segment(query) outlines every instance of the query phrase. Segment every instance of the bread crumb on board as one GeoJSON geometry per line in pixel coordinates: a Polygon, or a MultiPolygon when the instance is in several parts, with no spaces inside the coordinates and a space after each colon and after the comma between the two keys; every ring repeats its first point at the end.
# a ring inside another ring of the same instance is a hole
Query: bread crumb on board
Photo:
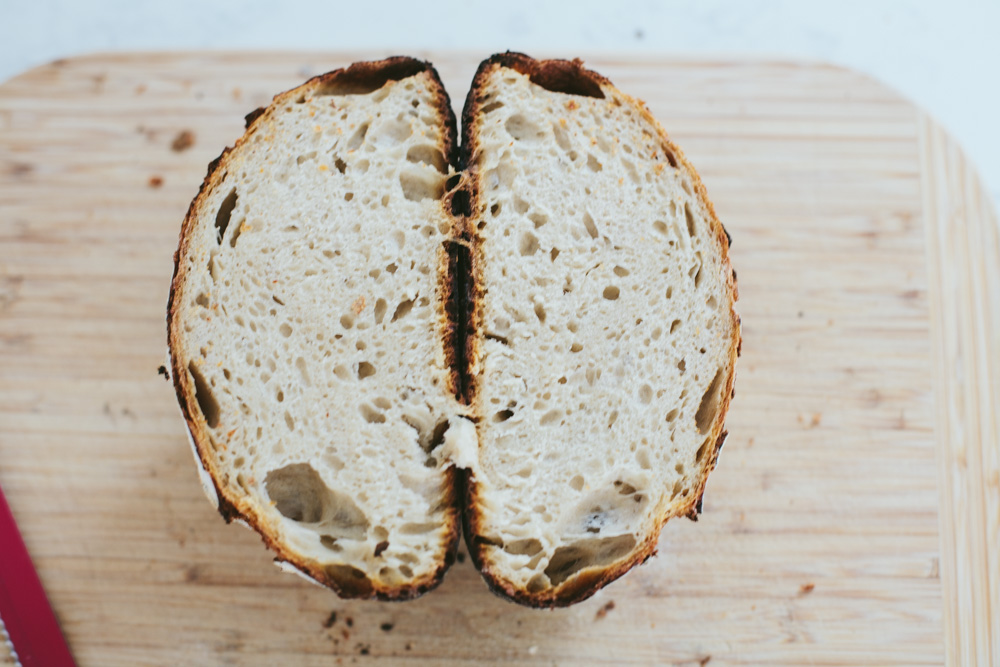
{"type": "Polygon", "coordinates": [[[178,133],[171,143],[171,149],[176,152],[181,152],[193,146],[194,145],[195,137],[194,133],[189,130],[183,130],[178,133]]]}

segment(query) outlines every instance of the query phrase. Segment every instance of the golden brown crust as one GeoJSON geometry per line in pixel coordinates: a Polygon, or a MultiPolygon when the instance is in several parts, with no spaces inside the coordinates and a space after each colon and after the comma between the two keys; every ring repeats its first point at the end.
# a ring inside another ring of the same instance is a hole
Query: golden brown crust
{"type": "Polygon", "coordinates": [[[276,552],[276,561],[287,563],[346,598],[377,598],[383,600],[404,600],[418,597],[440,583],[446,570],[454,561],[460,535],[455,471],[445,470],[445,499],[447,529],[442,541],[442,559],[436,571],[402,586],[374,581],[350,566],[324,566],[293,552],[273,539],[268,521],[245,499],[230,491],[228,477],[219,470],[210,454],[211,437],[196,405],[195,388],[181,356],[183,348],[180,338],[180,308],[187,269],[180,260],[188,254],[191,233],[200,207],[225,177],[229,165],[262,122],[276,109],[308,92],[318,91],[341,94],[374,90],[388,82],[427,72],[435,88],[436,108],[446,129],[443,150],[453,164],[457,158],[457,128],[449,99],[436,71],[429,63],[411,58],[398,56],[379,61],[359,63],[312,78],[304,84],[276,96],[268,108],[255,110],[246,117],[246,133],[209,164],[207,173],[197,195],[190,205],[181,229],[178,248],[174,255],[174,267],[167,307],[168,344],[171,354],[171,373],[177,398],[201,464],[211,477],[218,500],[218,510],[226,521],[242,520],[261,535],[266,545],[276,552]]]}
{"type": "MultiPolygon", "coordinates": [[[[526,75],[536,84],[553,91],[604,98],[604,89],[616,90],[609,80],[597,73],[584,68],[580,60],[536,60],[520,53],[507,52],[495,55],[480,64],[465,102],[462,117],[462,153],[459,161],[464,170],[463,184],[470,202],[470,212],[463,227],[471,253],[468,320],[469,332],[465,365],[473,414],[482,415],[482,409],[477,400],[478,374],[477,369],[482,347],[481,324],[484,290],[481,267],[484,261],[481,238],[476,227],[478,216],[485,214],[479,195],[477,129],[482,98],[481,92],[488,76],[497,68],[508,67],[526,75]]],[[[501,596],[528,606],[550,608],[570,605],[585,599],[655,554],[660,531],[670,518],[681,515],[697,520],[708,476],[714,468],[725,437],[724,422],[733,393],[735,362],[741,346],[739,315],[732,309],[732,335],[726,382],[717,418],[710,431],[716,443],[713,455],[706,464],[695,488],[685,504],[673,511],[664,513],[655,529],[624,559],[608,567],[583,570],[557,587],[533,593],[513,585],[504,579],[489,562],[487,550],[492,547],[484,538],[479,487],[471,474],[465,473],[462,485],[464,499],[463,525],[466,543],[471,557],[492,591],[501,596]]],[[[685,169],[691,176],[696,193],[708,213],[726,272],[727,288],[735,305],[738,295],[735,276],[729,257],[729,236],[719,220],[698,173],[642,103],[618,91],[619,95],[631,102],[644,118],[658,130],[665,156],[671,165],[685,169]]]]}

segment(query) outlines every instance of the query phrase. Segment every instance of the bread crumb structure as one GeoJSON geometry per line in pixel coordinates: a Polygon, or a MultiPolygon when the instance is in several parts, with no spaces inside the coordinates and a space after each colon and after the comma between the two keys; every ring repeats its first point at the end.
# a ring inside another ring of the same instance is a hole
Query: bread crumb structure
{"type": "Polygon", "coordinates": [[[466,106],[464,148],[470,156],[468,175],[477,193],[477,353],[473,370],[479,428],[479,467],[472,482],[468,538],[482,570],[501,593],[529,603],[562,604],[593,593],[595,581],[614,576],[652,552],[662,523],[673,516],[694,514],[722,437],[722,419],[730,395],[738,329],[727,240],[697,175],[644,107],[577,63],[541,62],[509,54],[481,67],[466,106]]]}
{"type": "Polygon", "coordinates": [[[412,598],[434,587],[455,558],[462,520],[470,554],[495,592],[528,605],[557,606],[582,600],[653,553],[661,526],[672,516],[697,516],[705,482],[721,447],[739,340],[735,279],[728,257],[728,241],[697,175],[643,106],[576,62],[538,60],[506,53],[482,63],[466,103],[461,152],[447,95],[431,65],[405,57],[359,64],[312,79],[247,117],[247,133],[213,164],[183,226],[168,310],[171,374],[209,494],[227,520],[246,520],[276,552],[279,563],[347,597],[412,598]]]}

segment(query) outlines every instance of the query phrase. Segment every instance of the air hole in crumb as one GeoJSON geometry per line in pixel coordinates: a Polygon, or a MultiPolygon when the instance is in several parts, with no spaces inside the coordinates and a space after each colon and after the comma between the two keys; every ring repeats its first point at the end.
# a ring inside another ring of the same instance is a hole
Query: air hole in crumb
{"type": "Polygon", "coordinates": [[[295,431],[295,423],[293,417],[287,410],[284,414],[284,418],[286,425],[290,431],[295,431]]]}
{"type": "Polygon", "coordinates": [[[585,483],[585,479],[580,475],[576,475],[570,480],[569,484],[573,489],[577,491],[581,491],[584,487],[585,483]]]}
{"type": "Polygon", "coordinates": [[[334,162],[335,167],[339,173],[344,174],[346,170],[347,166],[344,160],[339,157],[337,157],[334,162]]]}
{"type": "Polygon", "coordinates": [[[647,404],[651,402],[653,395],[653,389],[647,384],[645,384],[640,387],[638,394],[639,398],[642,403],[647,404]]]}
{"type": "Polygon", "coordinates": [[[682,359],[677,363],[677,367],[679,371],[683,374],[685,372],[686,368],[686,359],[682,359]]]}
{"type": "Polygon", "coordinates": [[[287,323],[282,323],[279,328],[281,335],[287,338],[291,335],[292,331],[292,327],[287,323]]]}
{"type": "Polygon", "coordinates": [[[508,118],[504,125],[508,133],[517,141],[532,141],[537,140],[543,136],[542,130],[531,120],[520,114],[514,114],[508,118]]]}
{"type": "Polygon", "coordinates": [[[621,266],[615,266],[613,270],[616,276],[623,277],[627,276],[631,273],[629,270],[621,266]]]}
{"type": "Polygon", "coordinates": [[[695,220],[689,205],[685,203],[684,209],[687,229],[689,236],[694,237],[696,232],[695,231],[695,220]]]}
{"type": "Polygon", "coordinates": [[[357,129],[348,140],[345,146],[348,152],[358,149],[363,143],[369,127],[369,123],[364,123],[357,128],[357,129]]]}
{"type": "Polygon", "coordinates": [[[586,211],[583,216],[583,223],[588,233],[592,239],[596,239],[599,234],[596,224],[591,215],[586,211]]]}
{"type": "Polygon", "coordinates": [[[324,534],[320,536],[321,545],[330,550],[334,552],[340,552],[343,550],[341,546],[336,543],[336,538],[332,537],[334,536],[324,534]]]}
{"type": "Polygon", "coordinates": [[[546,319],[546,313],[544,308],[541,303],[534,303],[534,311],[540,323],[544,323],[546,319]]]}
{"type": "Polygon", "coordinates": [[[620,294],[620,289],[616,286],[607,286],[603,291],[603,296],[605,299],[613,301],[618,299],[620,294]]]}
{"type": "Polygon", "coordinates": [[[353,327],[354,323],[354,317],[348,314],[344,314],[346,315],[341,316],[340,321],[341,326],[345,329],[349,329],[353,327]]]}
{"type": "Polygon", "coordinates": [[[630,495],[635,494],[637,489],[629,483],[624,482],[620,480],[616,480],[613,484],[617,491],[619,495],[630,495]]]}
{"type": "Polygon", "coordinates": [[[408,299],[403,301],[397,306],[391,319],[392,323],[404,317],[410,313],[413,307],[414,303],[412,299],[408,299]]]}
{"type": "Polygon", "coordinates": [[[643,470],[648,470],[652,469],[648,451],[644,448],[641,448],[636,451],[635,456],[637,462],[643,470]]]}
{"type": "Polygon", "coordinates": [[[723,372],[721,367],[715,375],[703,395],[698,409],[695,416],[696,425],[700,433],[704,434],[708,432],[714,421],[719,408],[719,389],[721,384],[723,372]]]}
{"type": "Polygon", "coordinates": [[[209,428],[214,428],[218,426],[220,413],[219,405],[211,391],[210,386],[193,361],[188,365],[188,369],[195,383],[195,398],[209,428]]]}
{"type": "Polygon", "coordinates": [[[361,414],[368,423],[377,424],[383,424],[387,421],[385,415],[372,406],[366,404],[362,404],[359,409],[361,414]]]}
{"type": "Polygon", "coordinates": [[[377,324],[381,324],[387,309],[387,304],[385,299],[379,298],[376,302],[374,309],[374,319],[377,324]]]}
{"type": "Polygon", "coordinates": [[[215,222],[217,241],[220,246],[230,222],[231,216],[237,202],[238,196],[235,188],[233,188],[223,201],[217,214],[215,222]]]}
{"type": "Polygon", "coordinates": [[[358,366],[358,372],[357,374],[359,379],[364,379],[369,377],[375,374],[376,370],[374,366],[370,363],[366,361],[361,361],[358,366]]]}
{"type": "Polygon", "coordinates": [[[557,409],[549,411],[542,416],[539,421],[539,425],[549,425],[557,422],[561,419],[563,415],[563,411],[557,409]]]}
{"type": "Polygon", "coordinates": [[[587,166],[594,172],[600,172],[603,168],[602,164],[600,163],[594,155],[588,153],[587,160],[587,166]]]}
{"type": "Polygon", "coordinates": [[[444,179],[438,174],[432,174],[425,172],[406,171],[400,174],[399,180],[405,199],[412,201],[420,201],[426,199],[440,200],[444,193],[444,179]]]}
{"type": "Polygon", "coordinates": [[[582,351],[583,347],[582,344],[578,343],[579,342],[575,342],[571,345],[570,350],[571,353],[576,353],[582,351]]]}
{"type": "Polygon", "coordinates": [[[531,578],[526,585],[526,589],[528,593],[537,593],[549,587],[549,579],[544,574],[538,573],[531,578]]]}
{"type": "Polygon", "coordinates": [[[667,413],[665,418],[667,422],[673,422],[677,417],[679,413],[679,408],[673,408],[667,413]]]}
{"type": "Polygon", "coordinates": [[[670,326],[669,333],[673,334],[679,327],[681,325],[681,321],[680,319],[676,319],[672,321],[670,326]]]}
{"type": "Polygon", "coordinates": [[[505,422],[513,416],[513,411],[508,409],[504,409],[495,413],[492,419],[493,423],[498,423],[505,422]]]}
{"type": "Polygon", "coordinates": [[[352,192],[346,192],[344,196],[344,200],[349,202],[350,201],[354,198],[354,193],[352,192]]]}
{"type": "Polygon", "coordinates": [[[667,290],[665,295],[667,299],[671,299],[672,297],[672,286],[668,286],[667,290]]]}
{"type": "Polygon", "coordinates": [[[203,291],[196,296],[195,302],[196,304],[204,308],[209,308],[210,304],[209,300],[207,296],[203,291]]]}
{"type": "Polygon", "coordinates": [[[432,145],[424,144],[419,144],[410,148],[406,156],[407,160],[414,163],[422,163],[432,167],[442,174],[447,174],[447,163],[443,155],[439,149],[432,145]]]}
{"type": "Polygon", "coordinates": [[[550,252],[550,259],[554,262],[559,255],[561,251],[557,248],[553,247],[550,252]]]}
{"type": "Polygon", "coordinates": [[[327,487],[317,471],[306,463],[296,463],[268,472],[264,484],[268,497],[273,501],[278,512],[288,519],[302,523],[319,524],[323,535],[329,538],[329,547],[339,539],[361,540],[365,538],[369,521],[351,497],[327,487]]]}
{"type": "Polygon", "coordinates": [[[521,237],[519,245],[519,251],[521,256],[529,256],[533,255],[538,251],[540,247],[538,238],[533,234],[529,232],[525,232],[521,237]]]}
{"type": "Polygon", "coordinates": [[[582,570],[592,567],[599,567],[608,565],[628,554],[634,547],[636,543],[634,536],[627,534],[604,538],[595,538],[580,540],[571,544],[557,548],[544,571],[552,585],[558,585],[582,570]]]}
{"type": "Polygon", "coordinates": [[[527,217],[533,222],[535,229],[539,228],[544,225],[548,222],[548,216],[541,213],[536,212],[531,214],[527,217]]]}
{"type": "Polygon", "coordinates": [[[498,101],[492,101],[484,106],[480,109],[480,113],[484,115],[504,106],[502,102],[498,101]]]}
{"type": "Polygon", "coordinates": [[[616,422],[618,418],[619,414],[617,410],[613,410],[609,415],[607,426],[609,428],[613,427],[616,422]]]}
{"type": "Polygon", "coordinates": [[[503,550],[512,555],[534,556],[542,551],[542,544],[537,538],[527,538],[504,543],[503,550]]]}

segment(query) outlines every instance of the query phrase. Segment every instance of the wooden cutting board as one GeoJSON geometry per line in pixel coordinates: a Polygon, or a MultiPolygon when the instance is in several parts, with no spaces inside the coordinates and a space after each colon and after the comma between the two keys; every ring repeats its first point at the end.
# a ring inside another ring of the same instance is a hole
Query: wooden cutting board
{"type": "MultiPolygon", "coordinates": [[[[156,374],[165,354],[165,303],[179,225],[210,160],[242,133],[244,114],[313,74],[384,53],[105,54],[54,62],[0,85],[0,479],[75,656],[83,665],[280,664],[851,664],[1000,664],[1000,459],[997,381],[1000,376],[1000,247],[996,214],[960,150],[927,115],[882,85],[854,72],[818,64],[593,57],[586,60],[627,92],[644,99],[699,170],[732,237],[745,336],[726,448],[709,484],[701,521],[674,520],[664,530],[657,557],[578,607],[550,612],[525,609],[491,596],[467,558],[451,569],[442,586],[414,603],[347,602],[276,569],[257,535],[221,520],[202,495],[171,386],[156,374]]],[[[461,103],[481,54],[419,53],[436,63],[456,105],[461,103]]]]}

